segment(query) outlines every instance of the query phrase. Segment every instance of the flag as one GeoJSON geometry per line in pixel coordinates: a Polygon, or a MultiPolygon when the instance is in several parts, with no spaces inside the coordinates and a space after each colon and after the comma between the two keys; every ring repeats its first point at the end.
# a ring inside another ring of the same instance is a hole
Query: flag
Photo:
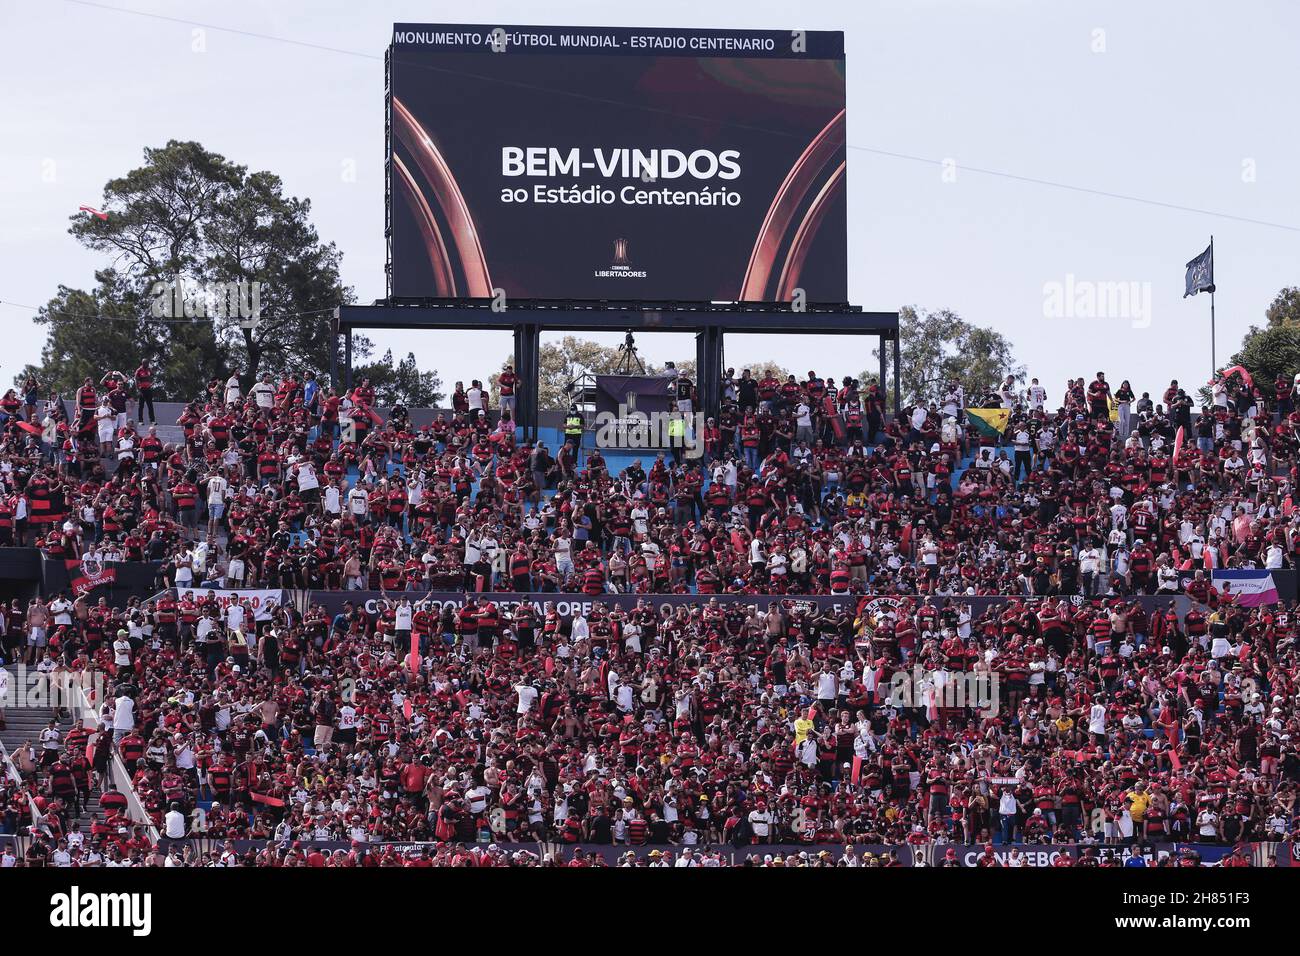
{"type": "Polygon", "coordinates": [[[984,437],[995,438],[1000,437],[1007,427],[1011,410],[1003,408],[966,408],[965,412],[968,419],[984,437]]]}
{"type": "Polygon", "coordinates": [[[83,204],[79,206],[79,211],[87,212],[100,219],[106,221],[109,214],[87,204],[83,204]]]}
{"type": "Polygon", "coordinates": [[[87,558],[80,560],[65,560],[72,591],[77,597],[86,594],[98,587],[113,584],[116,578],[116,568],[106,567],[100,560],[92,558],[87,558]]]}
{"type": "Polygon", "coordinates": [[[1119,402],[1112,396],[1108,396],[1108,405],[1109,421],[1115,423],[1119,423],[1119,402]]]}
{"type": "Polygon", "coordinates": [[[862,760],[861,756],[854,756],[852,763],[851,776],[851,782],[854,786],[858,784],[861,776],[862,760]]]}
{"type": "Polygon", "coordinates": [[[1247,388],[1253,388],[1253,378],[1248,370],[1239,364],[1225,369],[1221,374],[1220,380],[1226,383],[1227,379],[1234,374],[1239,375],[1243,382],[1247,388]]]}
{"type": "Polygon", "coordinates": [[[1245,570],[1216,568],[1212,571],[1211,580],[1216,587],[1226,583],[1230,584],[1232,592],[1238,596],[1240,605],[1244,607],[1255,607],[1278,603],[1279,595],[1271,570],[1245,570]]]}
{"type": "Polygon", "coordinates": [[[419,673],[421,662],[421,657],[419,649],[419,636],[413,631],[410,638],[409,651],[407,661],[412,677],[417,677],[419,673]]]}
{"type": "Polygon", "coordinates": [[[1191,296],[1203,291],[1215,292],[1213,254],[1213,242],[1210,246],[1202,253],[1190,261],[1186,265],[1185,290],[1184,297],[1191,296]]]}

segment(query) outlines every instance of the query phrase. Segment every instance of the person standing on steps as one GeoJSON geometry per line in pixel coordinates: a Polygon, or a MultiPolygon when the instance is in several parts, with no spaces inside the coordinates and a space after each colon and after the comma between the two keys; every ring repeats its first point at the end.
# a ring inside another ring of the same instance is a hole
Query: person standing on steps
{"type": "Polygon", "coordinates": [[[136,419],[140,424],[144,424],[144,414],[147,407],[150,424],[156,424],[156,418],[153,401],[154,375],[147,358],[142,360],[140,365],[134,372],[135,383],[138,393],[138,409],[136,419]]]}

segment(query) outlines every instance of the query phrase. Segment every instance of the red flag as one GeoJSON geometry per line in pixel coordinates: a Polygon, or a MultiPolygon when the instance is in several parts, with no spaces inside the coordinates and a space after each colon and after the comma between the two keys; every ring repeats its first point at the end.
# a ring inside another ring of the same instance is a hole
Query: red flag
{"type": "Polygon", "coordinates": [[[26,421],[18,421],[17,427],[31,434],[38,436],[43,435],[43,429],[41,425],[26,421]]]}
{"type": "Polygon", "coordinates": [[[1234,374],[1238,374],[1248,388],[1253,388],[1253,379],[1250,373],[1243,366],[1237,365],[1228,368],[1224,370],[1221,376],[1221,381],[1226,381],[1228,377],[1234,374]]]}
{"type": "Polygon", "coordinates": [[[283,799],[278,798],[262,794],[256,792],[252,792],[251,797],[254,802],[273,807],[282,807],[286,804],[283,799]]]}
{"type": "Polygon", "coordinates": [[[860,777],[862,762],[862,758],[858,756],[855,756],[852,763],[851,782],[854,786],[858,784],[860,777]]]}
{"type": "Polygon", "coordinates": [[[90,212],[93,216],[106,221],[109,214],[87,204],[82,204],[78,207],[79,211],[90,212]]]}
{"type": "MultiPolygon", "coordinates": [[[[412,631],[407,662],[413,678],[418,676],[420,666],[419,637],[412,631]]],[[[409,721],[412,717],[413,707],[409,694],[404,702],[404,718],[409,721]]]]}
{"type": "Polygon", "coordinates": [[[1176,469],[1182,451],[1185,439],[1185,431],[1183,426],[1179,426],[1176,433],[1173,449],[1173,460],[1176,469]]]}
{"type": "Polygon", "coordinates": [[[1177,771],[1181,771],[1181,761],[1177,752],[1176,748],[1171,748],[1169,752],[1170,761],[1174,769],[1177,771]]]}
{"type": "Polygon", "coordinates": [[[73,592],[78,596],[88,593],[98,587],[113,584],[116,578],[116,568],[106,567],[98,560],[87,559],[85,560],[69,560],[65,561],[73,592]]]}

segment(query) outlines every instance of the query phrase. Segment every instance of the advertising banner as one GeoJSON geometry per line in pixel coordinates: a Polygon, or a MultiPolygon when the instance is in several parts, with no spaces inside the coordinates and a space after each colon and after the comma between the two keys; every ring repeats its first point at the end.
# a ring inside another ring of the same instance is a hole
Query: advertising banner
{"type": "Polygon", "coordinates": [[[188,588],[178,590],[177,597],[182,600],[188,597],[197,601],[211,596],[215,596],[223,610],[234,600],[251,602],[256,621],[270,621],[276,607],[284,603],[284,591],[280,589],[214,589],[188,588]]]}
{"type": "MultiPolygon", "coordinates": [[[[563,618],[579,613],[586,617],[595,601],[607,608],[632,609],[642,600],[647,600],[657,611],[705,604],[714,599],[723,605],[742,604],[765,612],[773,602],[788,608],[798,607],[854,611],[865,601],[864,612],[874,615],[898,605],[899,598],[855,595],[823,595],[809,596],[730,594],[707,595],[691,594],[603,594],[595,597],[571,593],[540,593],[487,592],[471,595],[480,603],[490,600],[506,611],[526,601],[543,610],[549,602],[563,618]]],[[[462,591],[429,592],[329,591],[310,591],[310,603],[322,606],[330,616],[339,613],[347,602],[373,615],[405,596],[413,602],[424,602],[436,609],[446,606],[456,609],[463,607],[468,595],[462,591]]],[[[966,606],[976,618],[990,608],[1005,605],[1014,599],[1002,596],[978,596],[951,599],[955,605],[966,606]]],[[[1174,599],[1143,596],[1135,599],[1150,613],[1167,608],[1172,602],[1181,618],[1190,606],[1189,598],[1180,595],[1174,599]]],[[[938,598],[932,603],[940,608],[946,599],[938,598]]],[[[1019,599],[1032,606],[1036,599],[1019,599]]]]}
{"type": "Polygon", "coordinates": [[[389,179],[392,295],[400,297],[788,301],[847,302],[846,103],[842,32],[396,24],[389,58],[389,179]]]}
{"type": "MultiPolygon", "coordinates": [[[[1194,843],[1157,843],[1128,847],[1116,844],[995,844],[992,857],[998,867],[1051,868],[1077,862],[1088,855],[1112,867],[1178,865],[1194,852],[1201,866],[1219,867],[1235,847],[1194,843]]],[[[263,850],[286,851],[292,846],[302,853],[392,853],[403,856],[434,852],[448,845],[434,842],[381,842],[354,844],[346,840],[297,840],[290,842],[215,839],[198,836],[165,841],[168,845],[191,844],[199,853],[220,853],[229,848],[239,855],[263,850]]],[[[951,848],[960,867],[978,867],[985,851],[983,845],[935,844],[917,845],[855,844],[854,855],[861,861],[869,856],[891,861],[888,865],[907,867],[934,867],[943,866],[951,848]]],[[[826,851],[834,864],[844,855],[845,847],[839,844],[776,844],[697,846],[694,852],[719,849],[726,865],[741,865],[748,860],[757,865],[798,857],[802,861],[826,851]]],[[[556,857],[566,862],[579,852],[589,859],[594,854],[613,867],[629,850],[643,861],[656,845],[524,843],[503,842],[495,845],[508,854],[523,850],[537,857],[556,857]]],[[[1278,866],[1296,866],[1290,843],[1242,843],[1251,866],[1265,867],[1276,857],[1278,866]]],[[[8,846],[21,856],[31,842],[27,835],[0,835],[0,850],[8,846]]],[[[461,843],[462,847],[477,853],[485,852],[490,844],[461,843]]],[[[684,848],[678,844],[660,848],[677,856],[684,848]]]]}

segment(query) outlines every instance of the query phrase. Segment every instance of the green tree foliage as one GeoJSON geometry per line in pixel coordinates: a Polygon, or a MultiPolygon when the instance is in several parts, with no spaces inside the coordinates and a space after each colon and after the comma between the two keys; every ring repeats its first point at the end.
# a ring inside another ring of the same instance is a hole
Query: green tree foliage
{"type": "Polygon", "coordinates": [[[1286,325],[1300,327],[1300,287],[1286,287],[1280,291],[1266,310],[1266,319],[1269,326],[1286,325]]]}
{"type": "MultiPolygon", "coordinates": [[[[338,278],[341,255],[333,243],[322,243],[309,219],[310,201],[284,196],[280,178],[268,172],[251,172],[192,142],[169,141],[164,147],[144,150],[144,165],[108,182],[103,191],[108,219],[74,215],[69,232],[83,245],[108,257],[112,264],[97,273],[93,291],[63,286],[36,318],[49,335],[37,375],[45,386],[68,391],[89,373],[96,379],[108,368],[130,373],[144,356],[153,359],[160,370],[156,385],[162,397],[185,400],[201,392],[209,379],[237,371],[247,387],[263,371],[327,372],[330,364],[329,311],[353,298],[338,278]],[[256,323],[241,322],[238,314],[182,320],[152,315],[157,289],[179,280],[191,289],[227,282],[259,282],[260,318],[256,323]],[[112,324],[89,316],[113,316],[112,324]]],[[[370,342],[354,336],[354,355],[362,360],[370,353],[370,342]]]]}
{"type": "Polygon", "coordinates": [[[376,400],[380,405],[389,406],[400,403],[410,408],[423,407],[437,407],[445,396],[440,390],[442,384],[436,371],[420,371],[412,352],[394,366],[391,349],[386,351],[382,360],[359,367],[354,366],[353,381],[358,382],[367,377],[376,392],[376,400]]]}
{"type": "Polygon", "coordinates": [[[141,360],[147,359],[155,371],[160,395],[184,401],[199,394],[210,377],[225,366],[225,354],[212,335],[210,326],[188,323],[161,323],[140,318],[150,305],[139,303],[111,271],[96,273],[100,284],[90,292],[62,287],[33,321],[48,330],[39,366],[27,366],[14,378],[17,385],[34,376],[45,392],[56,391],[69,396],[88,377],[98,383],[105,372],[114,370],[130,376],[141,360]]]}
{"type": "MultiPolygon", "coordinates": [[[[900,310],[900,379],[903,405],[940,399],[951,382],[959,382],[972,400],[994,390],[1009,374],[1017,381],[1024,381],[1025,368],[1015,360],[1012,343],[996,331],[971,324],[949,309],[930,311],[907,305],[900,310]]],[[[892,348],[887,348],[887,392],[892,396],[893,371],[892,348]]],[[[863,371],[859,377],[864,380],[877,378],[877,371],[863,371]]]]}
{"type": "MultiPolygon", "coordinates": [[[[1227,366],[1238,365],[1245,367],[1266,391],[1279,374],[1290,380],[1300,369],[1300,287],[1287,287],[1280,290],[1265,311],[1266,325],[1262,326],[1251,325],[1238,352],[1229,359],[1227,366]]],[[[1209,401],[1210,390],[1206,387],[1201,389],[1202,401],[1209,401]]]]}
{"type": "Polygon", "coordinates": [[[1257,382],[1267,390],[1279,374],[1290,380],[1300,368],[1300,324],[1285,323],[1261,328],[1252,325],[1244,339],[1241,348],[1230,360],[1229,365],[1240,365],[1246,368],[1257,382]]]}

